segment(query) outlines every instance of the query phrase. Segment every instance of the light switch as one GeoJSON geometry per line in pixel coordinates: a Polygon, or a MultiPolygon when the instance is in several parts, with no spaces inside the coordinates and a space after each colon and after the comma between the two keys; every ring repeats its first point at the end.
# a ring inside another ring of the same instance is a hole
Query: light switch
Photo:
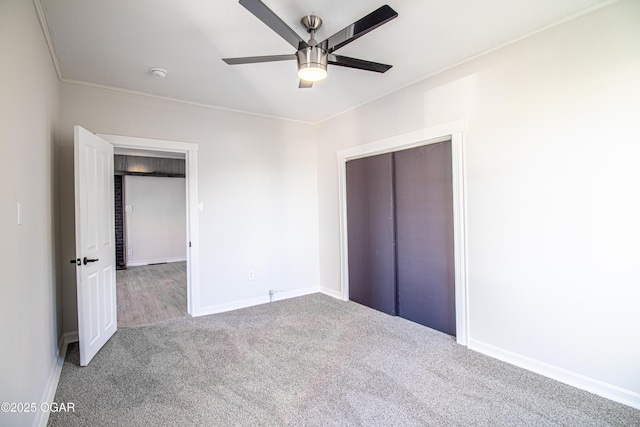
{"type": "Polygon", "coordinates": [[[22,204],[21,202],[17,202],[17,225],[22,225],[23,223],[23,209],[22,204]]]}
{"type": "Polygon", "coordinates": [[[204,203],[200,202],[199,204],[198,202],[198,209],[200,213],[204,212],[204,203]]]}
{"type": "Polygon", "coordinates": [[[125,205],[125,211],[127,212],[131,212],[132,210],[132,205],[125,205]]]}

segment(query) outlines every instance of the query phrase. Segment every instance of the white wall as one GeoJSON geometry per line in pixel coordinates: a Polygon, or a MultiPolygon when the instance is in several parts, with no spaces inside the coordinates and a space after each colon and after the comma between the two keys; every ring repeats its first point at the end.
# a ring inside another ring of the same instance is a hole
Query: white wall
{"type": "MultiPolygon", "coordinates": [[[[57,76],[32,2],[21,0],[2,0],[0,4],[0,123],[0,268],[2,275],[0,287],[0,402],[33,402],[38,404],[50,397],[45,395],[54,380],[61,321],[56,315],[61,306],[59,283],[55,260],[57,253],[54,226],[56,193],[54,176],[55,140],[59,96],[57,76]],[[17,226],[17,201],[23,204],[23,224],[17,226]]],[[[36,417],[42,417],[43,413],[27,413],[15,414],[0,412],[0,426],[30,426],[36,417]]]]}
{"type": "Polygon", "coordinates": [[[340,280],[337,176],[335,151],[460,118],[466,121],[466,154],[470,347],[640,407],[640,220],[640,166],[640,2],[630,0],[614,4],[471,61],[323,123],[318,127],[318,153],[321,286],[338,292],[340,280]]]}
{"type": "Polygon", "coordinates": [[[125,211],[126,252],[132,251],[132,255],[126,255],[127,265],[144,265],[152,263],[181,261],[186,259],[186,195],[185,178],[134,176],[124,176],[124,204],[131,207],[131,211],[125,211]]]}
{"type": "MultiPolygon", "coordinates": [[[[94,132],[198,143],[198,172],[199,202],[203,203],[205,211],[199,214],[200,272],[200,312],[208,312],[244,302],[268,301],[268,290],[273,289],[292,293],[318,288],[317,165],[314,125],[244,114],[180,103],[70,83],[61,83],[60,123],[62,244],[63,258],[74,256],[73,224],[72,129],[76,123],[94,132]],[[249,270],[255,271],[255,280],[248,281],[249,270]]],[[[77,329],[77,311],[75,305],[75,270],[64,264],[64,331],[72,331],[77,329]]]]}

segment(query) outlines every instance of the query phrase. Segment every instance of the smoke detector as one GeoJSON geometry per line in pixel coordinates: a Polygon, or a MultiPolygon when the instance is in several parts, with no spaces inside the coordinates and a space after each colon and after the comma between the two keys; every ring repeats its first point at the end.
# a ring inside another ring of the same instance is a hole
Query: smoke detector
{"type": "Polygon", "coordinates": [[[151,67],[150,72],[155,78],[165,78],[167,71],[163,69],[159,68],[152,68],[151,67]]]}

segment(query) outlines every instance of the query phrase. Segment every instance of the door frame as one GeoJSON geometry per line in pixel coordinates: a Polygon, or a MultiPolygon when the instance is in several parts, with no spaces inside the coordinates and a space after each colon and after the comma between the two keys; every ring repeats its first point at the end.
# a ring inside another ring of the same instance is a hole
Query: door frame
{"type": "Polygon", "coordinates": [[[96,133],[98,136],[111,143],[115,148],[121,148],[147,150],[176,153],[181,153],[185,155],[186,207],[186,229],[187,237],[186,241],[187,267],[187,311],[190,316],[197,316],[200,308],[199,262],[198,201],[198,186],[197,163],[198,145],[193,143],[116,135],[96,133]]]}
{"type": "Polygon", "coordinates": [[[340,296],[346,302],[349,298],[348,261],[346,179],[346,165],[347,161],[426,145],[451,140],[452,148],[452,177],[453,199],[455,299],[456,321],[456,343],[466,346],[469,333],[468,316],[468,299],[466,236],[465,174],[464,151],[464,140],[465,124],[464,120],[458,120],[367,143],[346,149],[337,151],[339,192],[340,257],[341,263],[341,281],[340,296]]]}

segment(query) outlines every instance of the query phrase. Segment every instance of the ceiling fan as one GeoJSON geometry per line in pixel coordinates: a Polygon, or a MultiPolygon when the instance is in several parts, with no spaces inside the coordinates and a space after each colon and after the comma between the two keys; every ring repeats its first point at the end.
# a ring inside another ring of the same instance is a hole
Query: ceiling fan
{"type": "Polygon", "coordinates": [[[313,15],[308,15],[302,18],[301,22],[305,27],[310,35],[309,41],[305,41],[260,0],[239,0],[239,3],[294,47],[298,51],[292,54],[231,58],[224,58],[223,61],[230,65],[293,60],[297,60],[298,66],[299,88],[311,88],[314,82],[324,79],[327,75],[327,64],[383,73],[390,69],[391,65],[383,64],[334,54],[333,52],[382,25],[397,17],[398,13],[386,4],[321,42],[315,41],[315,32],[323,25],[320,17],[313,15]]]}

